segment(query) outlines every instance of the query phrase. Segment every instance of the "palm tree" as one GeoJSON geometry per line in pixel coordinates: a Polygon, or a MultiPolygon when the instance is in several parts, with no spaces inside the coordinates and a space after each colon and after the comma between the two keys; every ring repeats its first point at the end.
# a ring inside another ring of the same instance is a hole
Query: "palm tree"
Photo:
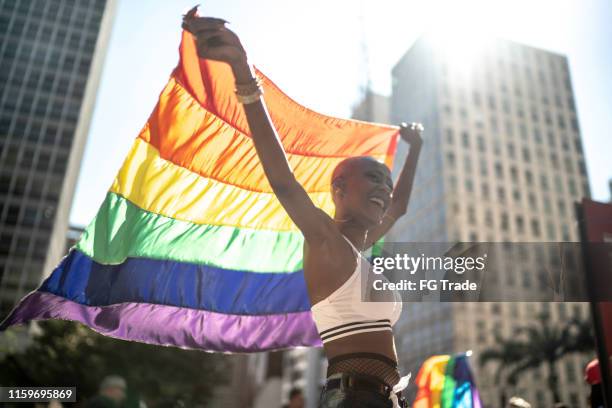
{"type": "Polygon", "coordinates": [[[507,399],[506,391],[509,385],[513,387],[517,384],[517,378],[508,376],[508,371],[521,361],[522,357],[525,355],[524,344],[516,339],[504,339],[496,332],[495,334],[496,346],[485,350],[480,354],[479,361],[480,366],[485,366],[490,362],[496,361],[498,364],[494,379],[496,384],[501,384],[500,401],[500,407],[505,406],[507,399]]]}
{"type": "Polygon", "coordinates": [[[500,360],[500,369],[507,371],[506,378],[508,384],[515,384],[522,373],[538,368],[545,364],[548,368],[548,387],[555,403],[561,402],[558,384],[558,376],[556,368],[557,362],[566,355],[578,352],[583,353],[592,351],[594,347],[594,341],[591,332],[591,325],[589,321],[581,321],[577,319],[573,319],[564,326],[553,326],[548,314],[544,313],[538,316],[538,323],[517,328],[515,336],[511,339],[499,339],[497,348],[485,350],[481,359],[481,365],[491,360],[500,360]]]}

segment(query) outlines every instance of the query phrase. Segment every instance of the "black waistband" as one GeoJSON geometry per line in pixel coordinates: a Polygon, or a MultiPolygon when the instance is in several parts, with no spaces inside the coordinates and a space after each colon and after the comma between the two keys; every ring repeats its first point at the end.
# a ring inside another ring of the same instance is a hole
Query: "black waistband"
{"type": "Polygon", "coordinates": [[[366,358],[375,359],[383,362],[389,365],[395,369],[397,369],[398,365],[396,361],[384,355],[376,353],[362,352],[355,353],[349,353],[338,356],[333,357],[329,359],[329,364],[330,366],[339,362],[354,358],[366,358]]]}

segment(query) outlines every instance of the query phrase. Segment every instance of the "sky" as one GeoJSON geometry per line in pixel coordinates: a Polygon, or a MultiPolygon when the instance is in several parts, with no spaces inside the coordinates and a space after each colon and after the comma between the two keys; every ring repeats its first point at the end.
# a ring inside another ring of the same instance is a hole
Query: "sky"
{"type": "MultiPolygon", "coordinates": [[[[470,31],[485,36],[495,36],[563,54],[568,56],[591,188],[592,197],[603,202],[609,199],[608,180],[612,178],[612,43],[612,2],[605,0],[474,0],[468,1],[446,0],[397,1],[381,0],[313,0],[307,1],[269,0],[214,0],[201,2],[200,14],[224,18],[241,38],[250,60],[291,97],[307,107],[329,115],[348,117],[368,77],[374,91],[387,95],[391,93],[391,69],[422,32],[443,30],[448,34],[470,31]]],[[[86,225],[93,219],[129,149],[155,105],[158,97],[178,59],[181,16],[198,0],[118,0],[115,19],[70,217],[71,225],[86,225]]]]}

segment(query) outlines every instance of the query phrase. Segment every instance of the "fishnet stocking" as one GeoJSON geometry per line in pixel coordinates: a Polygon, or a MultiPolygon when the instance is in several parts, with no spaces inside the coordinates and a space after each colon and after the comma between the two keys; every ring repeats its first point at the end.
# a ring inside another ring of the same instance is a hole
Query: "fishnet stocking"
{"type": "Polygon", "coordinates": [[[383,381],[392,388],[399,380],[400,376],[399,371],[394,367],[383,361],[378,360],[374,358],[362,357],[353,357],[336,362],[332,362],[328,367],[327,372],[327,377],[337,373],[351,373],[371,375],[383,381]]]}

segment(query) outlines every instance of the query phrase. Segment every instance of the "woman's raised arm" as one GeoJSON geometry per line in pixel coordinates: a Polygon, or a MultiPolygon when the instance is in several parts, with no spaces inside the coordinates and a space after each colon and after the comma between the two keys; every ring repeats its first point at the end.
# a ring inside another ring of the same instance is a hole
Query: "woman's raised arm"
{"type": "MultiPolygon", "coordinates": [[[[243,104],[254,145],[271,188],[291,218],[310,243],[323,242],[333,221],[325,212],[315,206],[301,184],[297,181],[287,160],[282,144],[272,123],[263,99],[259,96],[243,104]]],[[[256,80],[248,63],[246,53],[236,34],[227,28],[224,20],[214,18],[194,17],[195,8],[185,16],[182,27],[196,36],[197,48],[199,57],[225,62],[232,67],[237,87],[254,88],[256,80]]]]}
{"type": "Polygon", "coordinates": [[[397,219],[406,213],[408,206],[418,160],[423,142],[421,136],[423,128],[421,124],[414,123],[410,125],[402,124],[400,127],[400,135],[404,141],[408,143],[410,147],[409,152],[392,194],[392,200],[380,224],[368,231],[366,242],[366,247],[370,247],[388,232],[395,223],[397,219]]]}

